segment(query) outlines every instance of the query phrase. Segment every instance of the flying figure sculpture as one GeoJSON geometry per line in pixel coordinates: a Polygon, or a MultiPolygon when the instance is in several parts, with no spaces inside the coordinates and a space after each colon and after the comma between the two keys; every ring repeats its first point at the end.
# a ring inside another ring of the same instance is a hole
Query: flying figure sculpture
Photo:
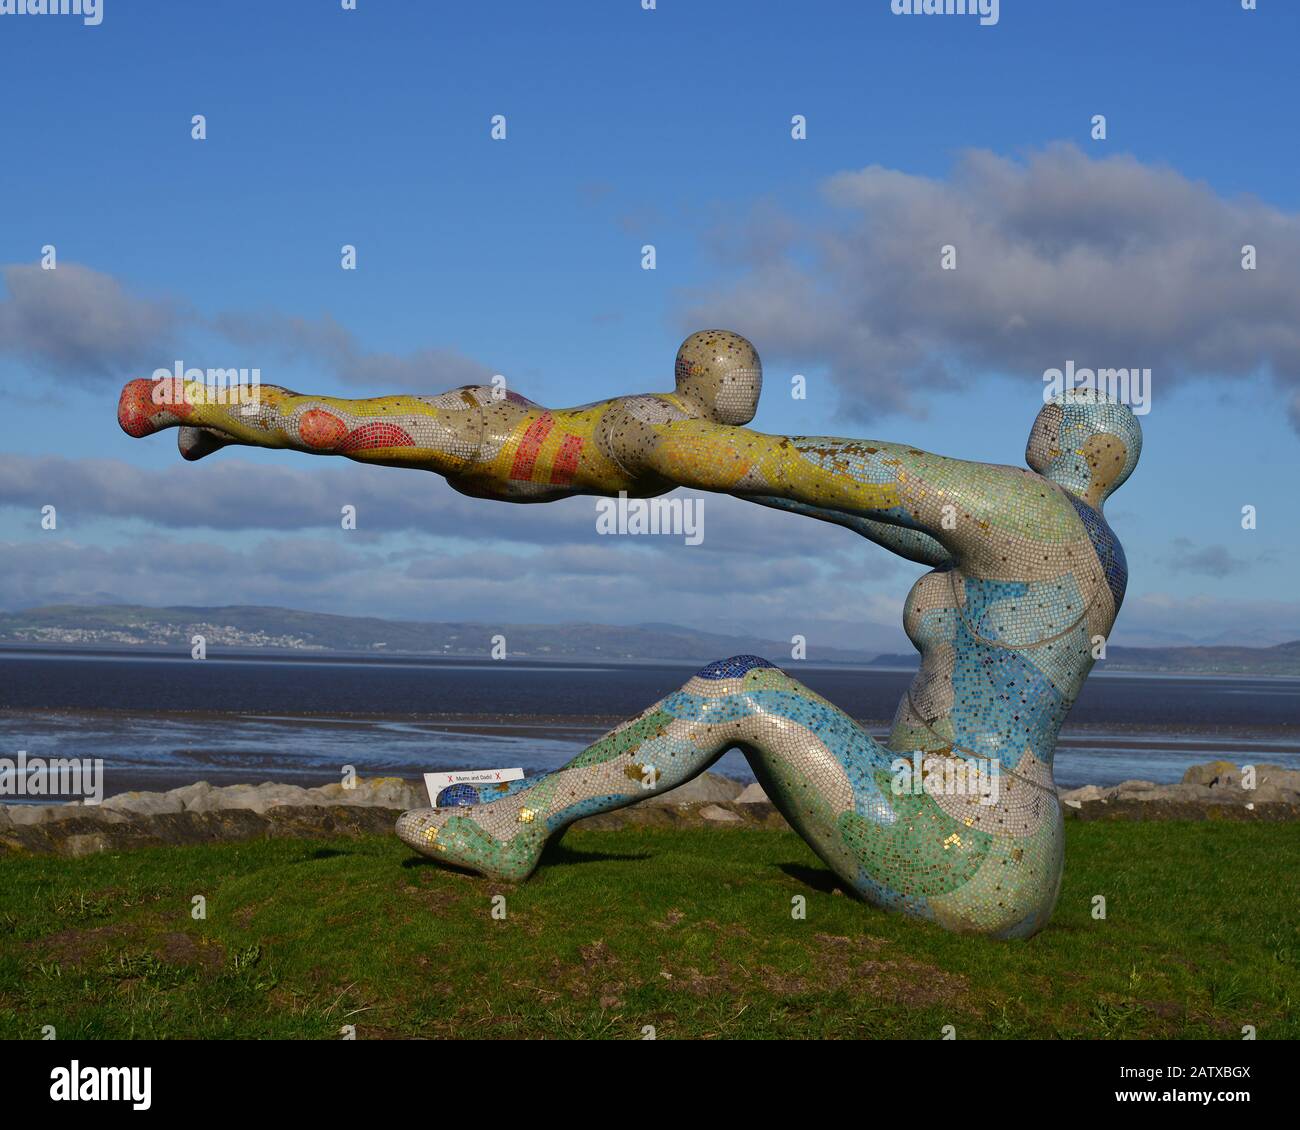
{"type": "Polygon", "coordinates": [[[1122,547],[1102,514],[1103,503],[1130,475],[1139,457],[1142,431],[1131,409],[1091,389],[1066,391],[1041,407],[1028,438],[1025,469],[949,458],[903,444],[857,439],[768,435],[749,429],[761,389],[761,364],[752,344],[737,334],[712,329],[690,335],[677,353],[675,392],[620,397],[576,408],[551,410],[491,387],[465,387],[438,395],[340,399],[262,386],[252,403],[231,403],[195,381],[141,379],[125,385],[118,420],[132,437],[178,426],[180,453],[192,461],[230,444],[280,448],[437,472],[463,494],[514,502],[543,502],[576,494],[649,498],[680,487],[723,493],[845,527],[928,569],[913,586],[903,609],[904,628],[923,658],[883,745],[848,715],[763,658],[741,655],[718,661],[553,772],[496,786],[459,787],[461,804],[409,811],[396,824],[401,840],[428,857],[500,880],[521,881],[535,870],[546,842],[578,818],[617,809],[680,785],[738,747],[774,805],[843,883],[870,902],[953,930],[1007,938],[1030,936],[1047,925],[1063,872],[1063,824],[1051,770],[1058,733],[1120,608],[1128,576],[1122,547]],[[962,787],[962,781],[991,779],[996,789],[962,787]],[[900,788],[903,765],[921,770],[900,788]]]}

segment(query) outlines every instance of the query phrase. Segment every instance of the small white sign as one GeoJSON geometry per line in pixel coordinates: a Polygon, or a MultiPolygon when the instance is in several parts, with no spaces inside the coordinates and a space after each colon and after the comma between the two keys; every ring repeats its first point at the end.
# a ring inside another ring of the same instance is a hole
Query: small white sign
{"type": "Polygon", "coordinates": [[[496,769],[424,773],[424,778],[431,805],[437,807],[436,798],[442,790],[453,784],[465,784],[475,786],[489,785],[524,779],[524,772],[522,768],[496,769]]]}

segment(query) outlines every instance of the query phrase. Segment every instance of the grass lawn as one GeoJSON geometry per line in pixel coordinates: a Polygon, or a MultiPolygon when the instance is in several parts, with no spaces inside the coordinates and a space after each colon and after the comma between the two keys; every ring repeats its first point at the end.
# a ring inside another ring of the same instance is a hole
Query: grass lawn
{"type": "Polygon", "coordinates": [[[8,856],[0,860],[0,1038],[39,1038],[46,1024],[60,1037],[337,1038],[346,1024],[360,1037],[642,1037],[647,1025],[661,1038],[937,1037],[951,1024],[958,1038],[1241,1038],[1242,1025],[1255,1025],[1259,1038],[1300,1038],[1299,831],[1294,824],[1068,822],[1067,870],[1060,902],[1050,928],[1029,942],[993,942],[891,917],[836,891],[832,876],[794,833],[740,829],[571,831],[528,883],[513,887],[441,870],[390,837],[320,841],[284,840],[141,850],[77,859],[8,856]],[[1106,896],[1106,920],[1091,916],[1096,894],[1106,896]],[[806,919],[792,918],[792,899],[806,897],[806,919]],[[206,919],[191,917],[195,895],[206,898],[206,919]],[[493,895],[504,895],[505,918],[493,917],[493,895]]]}

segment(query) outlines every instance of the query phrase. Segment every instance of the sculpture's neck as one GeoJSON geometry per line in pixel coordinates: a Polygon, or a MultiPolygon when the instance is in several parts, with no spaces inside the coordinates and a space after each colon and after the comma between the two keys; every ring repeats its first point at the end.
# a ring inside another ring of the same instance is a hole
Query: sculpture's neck
{"type": "Polygon", "coordinates": [[[1103,512],[1105,497],[1103,492],[1098,486],[1090,485],[1081,489],[1080,484],[1072,479],[1047,474],[1042,477],[1057,487],[1074,501],[1083,503],[1099,514],[1103,512]]]}

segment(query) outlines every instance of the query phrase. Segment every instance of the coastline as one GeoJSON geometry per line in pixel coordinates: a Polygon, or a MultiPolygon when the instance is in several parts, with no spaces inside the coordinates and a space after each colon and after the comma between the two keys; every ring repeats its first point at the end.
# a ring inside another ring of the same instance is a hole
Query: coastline
{"type": "MultiPolygon", "coordinates": [[[[0,710],[0,756],[11,758],[20,750],[29,758],[99,760],[104,766],[104,798],[135,791],[165,791],[201,780],[222,786],[275,780],[311,788],[339,781],[342,767],[350,764],[364,777],[389,776],[418,780],[423,772],[519,766],[531,775],[559,767],[626,718],[611,714],[556,714],[443,712],[431,711],[392,716],[368,712],[280,714],[173,709],[144,715],[128,710],[0,710]]],[[[1212,759],[1243,764],[1273,764],[1300,771],[1300,728],[1279,726],[1081,723],[1067,726],[1058,742],[1054,768],[1058,787],[1111,786],[1135,777],[1166,784],[1179,782],[1189,766],[1212,759]]],[[[732,750],[713,767],[715,773],[747,784],[754,777],[741,753],[732,750]]],[[[888,720],[857,719],[879,741],[888,737],[888,720]]]]}
{"type": "MultiPolygon", "coordinates": [[[[360,650],[326,647],[250,647],[224,646],[209,658],[214,662],[353,666],[357,665],[501,668],[504,662],[485,657],[481,651],[443,652],[360,650]]],[[[191,662],[187,649],[140,643],[69,643],[0,639],[0,659],[17,658],[48,659],[94,658],[102,660],[191,662]]],[[[1283,671],[1207,666],[1168,666],[1116,658],[1102,661],[1089,676],[1146,677],[1164,679],[1258,679],[1300,682],[1300,670],[1283,671]]],[[[689,656],[611,657],[584,654],[562,655],[516,652],[503,665],[536,670],[629,668],[634,669],[681,669],[701,666],[710,660],[689,656]]],[[[815,671],[914,674],[919,668],[919,656],[900,658],[899,662],[851,659],[807,659],[799,661],[800,669],[815,671]]]]}

